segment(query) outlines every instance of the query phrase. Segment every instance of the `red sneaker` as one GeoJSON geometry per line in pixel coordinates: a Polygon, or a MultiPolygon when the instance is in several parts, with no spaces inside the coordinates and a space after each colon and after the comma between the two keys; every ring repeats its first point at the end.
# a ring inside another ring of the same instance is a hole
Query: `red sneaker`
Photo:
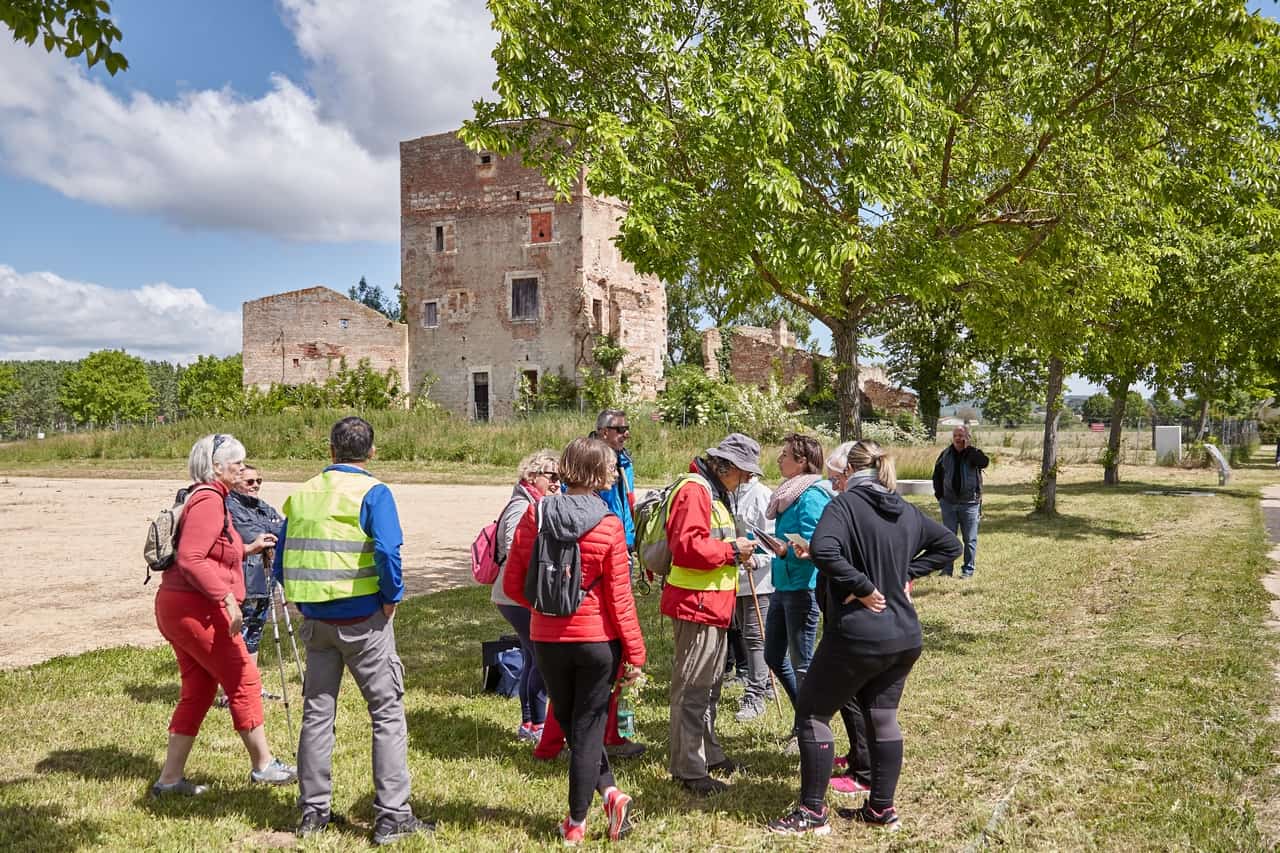
{"type": "Polygon", "coordinates": [[[585,836],[585,823],[580,825],[573,825],[567,816],[560,826],[560,833],[565,846],[577,846],[583,843],[585,836]]]}
{"type": "Polygon", "coordinates": [[[618,841],[627,835],[631,831],[632,826],[629,820],[629,814],[632,802],[632,797],[614,788],[605,799],[604,806],[604,811],[608,821],[608,838],[612,841],[618,841]]]}

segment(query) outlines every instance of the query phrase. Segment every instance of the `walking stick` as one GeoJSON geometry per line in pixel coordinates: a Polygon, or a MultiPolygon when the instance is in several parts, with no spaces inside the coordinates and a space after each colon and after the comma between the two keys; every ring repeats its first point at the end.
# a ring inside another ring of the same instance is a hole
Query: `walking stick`
{"type": "MultiPolygon", "coordinates": [[[[755,585],[753,570],[754,562],[748,568],[748,584],[750,589],[758,624],[760,635],[763,641],[765,634],[764,625],[755,585]]],[[[774,694],[775,703],[780,715],[784,713],[780,702],[775,675],[772,669],[768,668],[770,684],[774,694]]]]}
{"type": "Polygon", "coordinates": [[[278,591],[287,631],[290,639],[300,682],[304,682],[304,670],[301,661],[297,642],[288,608],[288,605],[282,585],[274,583],[272,599],[273,603],[276,590],[278,591]]]}
{"type": "Polygon", "coordinates": [[[277,652],[277,658],[281,684],[281,695],[285,710],[290,739],[296,753],[296,746],[297,742],[292,724],[291,707],[287,689],[284,659],[279,629],[279,620],[276,610],[276,603],[273,589],[269,604],[273,630],[274,641],[277,652]]]}

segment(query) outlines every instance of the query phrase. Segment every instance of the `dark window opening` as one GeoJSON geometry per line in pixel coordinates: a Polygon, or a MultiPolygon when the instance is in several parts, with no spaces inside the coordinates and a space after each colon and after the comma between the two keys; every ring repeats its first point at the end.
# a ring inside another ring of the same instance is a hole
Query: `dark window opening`
{"type": "Polygon", "coordinates": [[[489,378],[487,372],[477,372],[472,375],[473,383],[473,393],[474,419],[478,421],[489,421],[489,378]]]}
{"type": "Polygon", "coordinates": [[[426,327],[438,327],[438,301],[428,301],[423,303],[423,325],[426,327]]]}
{"type": "Polygon", "coordinates": [[[525,370],[522,374],[529,398],[536,398],[538,391],[538,370],[525,370]]]}
{"type": "Polygon", "coordinates": [[[295,369],[300,367],[300,359],[296,358],[292,358],[292,365],[295,369]]]}
{"type": "Polygon", "coordinates": [[[517,278],[512,280],[511,289],[512,298],[511,316],[513,320],[536,320],[538,316],[538,278],[517,278]]]}
{"type": "Polygon", "coordinates": [[[490,165],[492,161],[492,155],[489,153],[481,153],[479,159],[481,165],[490,165]]]}
{"type": "Polygon", "coordinates": [[[445,230],[443,225],[437,225],[434,230],[435,238],[435,252],[443,252],[445,247],[445,230]]]}
{"type": "Polygon", "coordinates": [[[594,329],[598,332],[603,331],[602,322],[602,318],[603,304],[601,299],[592,299],[592,316],[594,329]]]}
{"type": "Polygon", "coordinates": [[[521,191],[517,190],[515,194],[516,201],[517,200],[521,200],[521,191]]]}

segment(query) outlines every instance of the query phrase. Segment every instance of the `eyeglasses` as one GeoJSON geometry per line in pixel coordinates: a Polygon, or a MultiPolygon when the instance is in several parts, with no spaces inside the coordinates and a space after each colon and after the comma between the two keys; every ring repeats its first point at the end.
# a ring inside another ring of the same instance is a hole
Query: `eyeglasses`
{"type": "Polygon", "coordinates": [[[547,478],[551,483],[556,483],[560,481],[560,477],[557,472],[539,471],[535,472],[535,476],[542,476],[547,478]]]}
{"type": "Polygon", "coordinates": [[[242,482],[247,486],[255,485],[260,486],[263,481],[261,477],[255,478],[246,479],[242,482]]]}
{"type": "Polygon", "coordinates": [[[630,432],[630,428],[629,425],[621,425],[617,426],[608,426],[604,428],[612,430],[620,434],[626,434],[630,432]]]}

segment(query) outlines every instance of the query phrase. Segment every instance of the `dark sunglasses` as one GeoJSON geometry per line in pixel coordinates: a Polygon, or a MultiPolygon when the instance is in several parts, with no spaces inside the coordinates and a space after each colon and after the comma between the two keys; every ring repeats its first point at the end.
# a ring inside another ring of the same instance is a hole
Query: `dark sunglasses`
{"type": "Polygon", "coordinates": [[[261,477],[254,479],[246,479],[243,481],[245,485],[256,485],[260,486],[263,481],[261,477]]]}
{"type": "Polygon", "coordinates": [[[604,428],[612,430],[620,434],[626,434],[630,432],[630,428],[629,425],[622,425],[618,426],[608,426],[604,428]]]}

